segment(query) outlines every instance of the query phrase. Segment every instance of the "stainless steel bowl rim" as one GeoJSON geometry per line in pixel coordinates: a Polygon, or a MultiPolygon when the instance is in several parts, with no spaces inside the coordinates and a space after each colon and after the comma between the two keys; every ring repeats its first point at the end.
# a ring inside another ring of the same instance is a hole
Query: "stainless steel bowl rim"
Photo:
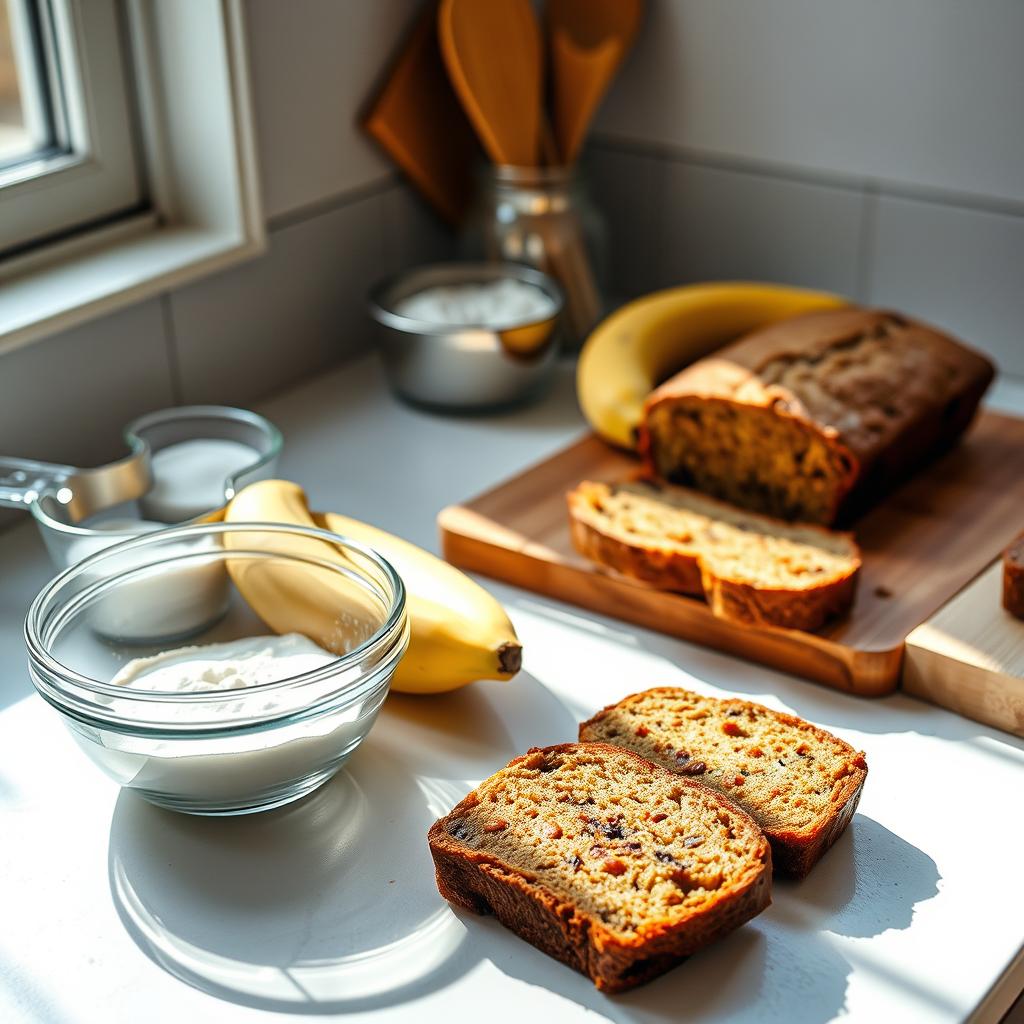
{"type": "Polygon", "coordinates": [[[472,262],[450,261],[422,265],[393,273],[371,287],[368,296],[371,313],[377,322],[410,334],[453,334],[483,331],[497,333],[556,320],[564,306],[564,294],[555,280],[543,272],[522,264],[506,262],[472,262]],[[556,305],[554,311],[548,316],[514,321],[497,326],[482,324],[455,324],[418,320],[396,312],[388,306],[387,296],[397,286],[419,276],[451,272],[448,282],[431,282],[416,290],[410,291],[410,296],[431,287],[487,282],[511,278],[538,288],[556,305]]]}

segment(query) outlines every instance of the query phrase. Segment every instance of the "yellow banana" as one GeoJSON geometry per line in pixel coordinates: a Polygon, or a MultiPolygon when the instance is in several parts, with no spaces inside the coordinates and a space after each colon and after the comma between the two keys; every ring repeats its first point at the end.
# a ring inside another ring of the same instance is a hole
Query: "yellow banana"
{"type": "Polygon", "coordinates": [[[583,413],[596,431],[612,443],[625,448],[634,447],[644,401],[654,387],[685,366],[747,332],[785,318],[846,305],[847,300],[831,294],[766,283],[742,282],[715,282],[678,287],[656,292],[627,304],[600,323],[583,346],[577,367],[577,393],[583,413]]]}
{"type": "MultiPolygon", "coordinates": [[[[254,483],[243,490],[227,505],[226,521],[270,522],[322,527],[374,548],[392,564],[405,583],[411,632],[410,645],[397,670],[391,688],[406,693],[432,693],[448,691],[481,679],[507,680],[516,674],[521,664],[521,648],[512,625],[500,603],[474,581],[449,564],[410,543],[367,524],[336,513],[311,513],[303,490],[292,482],[273,480],[254,483]]],[[[229,566],[234,582],[254,611],[276,632],[301,631],[328,649],[342,650],[352,637],[339,622],[337,596],[319,592],[310,571],[290,580],[284,567],[253,567],[243,562],[229,566]]],[[[268,533],[267,544],[336,561],[346,561],[337,549],[326,549],[320,541],[281,540],[268,533]]]]}

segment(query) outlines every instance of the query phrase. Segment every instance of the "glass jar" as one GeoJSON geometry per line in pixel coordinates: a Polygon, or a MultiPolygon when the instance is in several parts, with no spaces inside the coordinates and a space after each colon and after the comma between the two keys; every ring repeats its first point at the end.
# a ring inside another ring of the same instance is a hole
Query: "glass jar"
{"type": "Polygon", "coordinates": [[[524,263],[556,278],[565,293],[565,313],[563,318],[570,348],[577,349],[603,313],[608,271],[608,238],[605,220],[593,202],[575,167],[540,167],[486,166],[482,171],[477,197],[469,212],[460,237],[460,253],[464,258],[524,263]]]}

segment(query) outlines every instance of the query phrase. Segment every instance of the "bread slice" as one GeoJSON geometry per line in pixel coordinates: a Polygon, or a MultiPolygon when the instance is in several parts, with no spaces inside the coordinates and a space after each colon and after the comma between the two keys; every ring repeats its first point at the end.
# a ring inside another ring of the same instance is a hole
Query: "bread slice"
{"type": "Polygon", "coordinates": [[[603,744],[566,744],[531,750],[485,781],[431,828],[428,837],[441,896],[476,913],[492,913],[507,927],[549,955],[590,977],[598,988],[612,993],[639,985],[755,916],[770,904],[771,854],[764,836],[745,812],[695,781],[681,778],[622,748],[603,744]]]}
{"type": "Polygon", "coordinates": [[[859,550],[851,535],[805,524],[790,524],[736,508],[691,490],[647,481],[613,484],[584,481],[567,495],[573,543],[577,550],[591,560],[662,589],[705,597],[715,615],[739,623],[814,630],[852,606],[861,562],[859,550]]]}
{"type": "Polygon", "coordinates": [[[633,695],[603,710],[579,727],[580,741],[618,744],[684,776],[694,778],[730,798],[758,823],[771,843],[775,868],[789,875],[803,877],[840,835],[855,813],[867,772],[866,757],[841,739],[798,718],[741,699],[714,699],[680,688],[655,688],[633,695]]]}

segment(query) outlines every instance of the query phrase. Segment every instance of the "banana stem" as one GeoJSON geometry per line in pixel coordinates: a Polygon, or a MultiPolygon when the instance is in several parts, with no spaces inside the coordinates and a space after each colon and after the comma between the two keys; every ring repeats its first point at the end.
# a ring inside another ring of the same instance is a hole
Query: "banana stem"
{"type": "Polygon", "coordinates": [[[501,672],[513,675],[521,669],[522,661],[522,645],[515,642],[505,642],[499,646],[496,652],[498,657],[498,665],[501,672]]]}

